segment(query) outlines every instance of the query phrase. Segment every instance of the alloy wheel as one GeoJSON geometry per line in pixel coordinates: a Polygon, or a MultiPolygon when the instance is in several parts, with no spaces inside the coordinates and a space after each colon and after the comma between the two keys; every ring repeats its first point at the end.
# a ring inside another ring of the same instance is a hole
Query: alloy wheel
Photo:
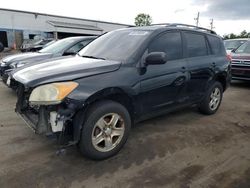
{"type": "Polygon", "coordinates": [[[217,109],[220,103],[221,97],[221,92],[219,88],[217,87],[215,87],[210,96],[209,108],[213,111],[217,109]]]}
{"type": "Polygon", "coordinates": [[[101,152],[106,152],[110,151],[116,147],[119,144],[123,137],[125,129],[125,125],[124,121],[121,116],[116,113],[109,113],[100,118],[96,123],[93,129],[92,134],[92,143],[96,150],[100,151],[101,152]]]}

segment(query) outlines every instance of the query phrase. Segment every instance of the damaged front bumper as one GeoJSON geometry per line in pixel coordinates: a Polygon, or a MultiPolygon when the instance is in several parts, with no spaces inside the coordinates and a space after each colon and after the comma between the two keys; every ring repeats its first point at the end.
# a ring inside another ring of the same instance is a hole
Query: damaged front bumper
{"type": "MultiPolygon", "coordinates": [[[[25,86],[19,86],[17,91],[18,95],[18,100],[16,106],[16,111],[19,116],[24,120],[28,127],[30,127],[36,134],[50,136],[54,135],[58,135],[63,140],[63,144],[68,144],[69,142],[74,143],[78,142],[79,138],[79,131],[79,124],[73,124],[75,116],[82,106],[79,101],[75,101],[71,99],[65,99],[61,104],[53,105],[40,105],[42,106],[34,105],[29,105],[29,98],[30,92],[23,87],[25,86]],[[65,136],[67,137],[67,141],[64,140],[65,136]]],[[[60,139],[60,143],[62,142],[60,139]]]]}

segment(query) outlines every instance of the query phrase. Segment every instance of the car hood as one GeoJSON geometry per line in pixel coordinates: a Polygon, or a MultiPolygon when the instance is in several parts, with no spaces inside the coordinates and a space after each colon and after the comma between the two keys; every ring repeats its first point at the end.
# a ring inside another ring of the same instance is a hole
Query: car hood
{"type": "Polygon", "coordinates": [[[3,62],[7,65],[9,65],[13,63],[20,63],[18,62],[28,63],[34,61],[38,61],[50,58],[54,55],[50,53],[35,53],[31,52],[29,53],[22,53],[8,56],[2,59],[3,62]]]}
{"type": "Polygon", "coordinates": [[[248,53],[237,54],[235,53],[231,53],[232,59],[243,60],[250,60],[250,54],[248,53]]]}
{"type": "Polygon", "coordinates": [[[47,83],[65,81],[73,80],[98,74],[114,71],[120,68],[121,62],[106,60],[93,59],[89,58],[85,58],[78,56],[74,56],[72,57],[66,57],[61,59],[51,60],[44,63],[40,63],[33,65],[25,67],[13,73],[12,77],[17,81],[23,84],[28,87],[35,87],[35,86],[47,83]]]}

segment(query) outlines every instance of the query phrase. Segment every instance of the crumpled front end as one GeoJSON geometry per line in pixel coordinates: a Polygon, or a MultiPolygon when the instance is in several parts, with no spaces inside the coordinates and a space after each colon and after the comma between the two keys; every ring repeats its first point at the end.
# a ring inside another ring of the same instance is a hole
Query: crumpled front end
{"type": "Polygon", "coordinates": [[[49,136],[56,135],[60,137],[67,135],[70,141],[74,141],[73,129],[73,118],[79,108],[79,102],[70,99],[66,99],[62,102],[58,104],[48,105],[39,105],[31,104],[29,100],[32,90],[19,83],[17,91],[18,95],[18,100],[16,106],[16,112],[36,134],[49,136]]]}

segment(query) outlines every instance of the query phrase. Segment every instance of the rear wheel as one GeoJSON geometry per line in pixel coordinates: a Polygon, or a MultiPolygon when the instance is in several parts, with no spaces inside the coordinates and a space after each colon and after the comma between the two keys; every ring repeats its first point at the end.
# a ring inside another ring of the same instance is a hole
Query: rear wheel
{"type": "Polygon", "coordinates": [[[221,103],[221,102],[223,95],[223,88],[220,82],[215,82],[209,89],[205,97],[201,103],[199,109],[203,114],[205,114],[210,115],[215,113],[218,109],[221,103]]]}
{"type": "Polygon", "coordinates": [[[119,152],[125,143],[128,137],[131,125],[131,120],[128,112],[125,107],[120,104],[113,101],[102,101],[93,104],[88,111],[85,123],[84,123],[82,131],[81,138],[79,145],[80,150],[83,155],[89,158],[97,160],[101,160],[112,156],[119,152]]]}

